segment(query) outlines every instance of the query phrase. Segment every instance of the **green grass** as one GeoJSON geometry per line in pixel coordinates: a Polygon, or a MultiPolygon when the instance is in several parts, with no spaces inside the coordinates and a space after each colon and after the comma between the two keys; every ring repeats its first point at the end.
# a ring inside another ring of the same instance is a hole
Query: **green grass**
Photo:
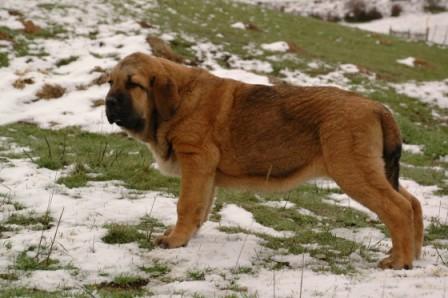
{"type": "Polygon", "coordinates": [[[11,273],[0,273],[0,279],[2,279],[8,281],[17,281],[19,278],[17,274],[13,272],[11,273]]]}
{"type": "Polygon", "coordinates": [[[199,270],[192,270],[187,272],[187,278],[190,280],[198,281],[203,280],[205,280],[205,271],[199,270]]]}
{"type": "Polygon", "coordinates": [[[134,242],[145,237],[136,227],[130,225],[124,224],[109,224],[105,226],[107,229],[107,234],[102,238],[103,242],[110,244],[121,244],[134,242]]]}
{"type": "MultiPolygon", "coordinates": [[[[268,61],[268,56],[274,56],[281,59],[270,61],[274,69],[272,75],[279,75],[281,69],[299,70],[314,76],[330,72],[340,63],[352,63],[377,74],[381,80],[397,82],[409,80],[438,80],[448,78],[448,59],[447,50],[421,43],[407,42],[338,25],[241,4],[230,4],[225,0],[187,0],[183,1],[165,0],[162,5],[134,15],[134,19],[146,19],[166,32],[180,33],[170,44],[176,52],[191,60],[196,60],[189,37],[222,46],[223,50],[246,59],[268,61]],[[264,52],[251,54],[246,47],[250,42],[258,50],[261,44],[280,40],[295,43],[301,50],[291,55],[264,52]],[[413,56],[428,62],[432,66],[412,68],[397,64],[396,59],[413,56]],[[233,29],[230,25],[238,21],[252,23],[261,28],[261,32],[233,29]],[[317,69],[310,69],[306,63],[318,60],[324,63],[317,69]],[[387,40],[389,45],[378,43],[379,40],[387,40]]],[[[372,221],[362,212],[329,203],[326,199],[336,190],[320,189],[312,185],[305,185],[285,194],[254,194],[240,191],[220,190],[211,219],[219,222],[219,211],[227,204],[235,204],[251,212],[257,222],[279,231],[292,231],[293,237],[278,238],[237,228],[219,228],[224,232],[254,234],[263,239],[263,245],[278,252],[296,254],[308,253],[323,263],[312,270],[349,274],[356,271],[349,257],[354,253],[358,254],[367,262],[372,262],[371,248],[331,235],[331,228],[344,228],[374,227],[384,231],[384,225],[372,221]],[[305,215],[294,209],[267,207],[263,202],[285,200],[310,211],[319,217],[305,215]]],[[[56,182],[71,188],[85,186],[90,181],[103,181],[118,180],[124,182],[124,187],[134,190],[124,197],[137,200],[139,191],[159,191],[179,196],[179,180],[162,176],[151,167],[153,159],[145,146],[120,134],[104,135],[83,132],[77,128],[54,130],[41,129],[31,124],[19,123],[0,127],[0,136],[9,137],[11,142],[28,147],[27,151],[16,154],[5,154],[5,158],[28,158],[41,167],[59,171],[70,165],[71,171],[56,182]]],[[[423,154],[403,153],[402,175],[425,185],[437,185],[443,193],[448,193],[447,177],[443,171],[436,171],[433,167],[447,168],[447,164],[440,161],[440,157],[448,155],[448,128],[445,122],[432,114],[434,110],[443,117],[448,117],[448,111],[436,108],[395,92],[383,82],[373,81],[360,74],[347,75],[354,87],[366,87],[371,98],[385,104],[392,109],[401,128],[405,143],[424,145],[423,154]]],[[[151,237],[154,231],[160,231],[165,227],[149,216],[134,224],[108,224],[103,241],[110,244],[117,244],[137,242],[140,247],[152,249],[151,237]]],[[[111,282],[90,286],[100,297],[130,297],[147,294],[140,287],[146,279],[135,276],[120,275],[111,282]]],[[[32,51],[31,44],[39,42],[39,38],[59,38],[65,31],[56,24],[34,35],[28,35],[2,27],[0,31],[10,34],[14,40],[14,56],[45,55],[44,51],[32,51]]],[[[165,264],[156,262],[149,266],[139,267],[143,275],[164,281],[171,269],[165,264]]],[[[425,238],[429,242],[447,238],[448,233],[446,224],[434,222],[427,228],[425,238]]],[[[23,253],[17,258],[20,270],[34,270],[43,264],[23,253]]],[[[36,216],[13,215],[11,221],[15,224],[30,226],[41,224],[36,216]]],[[[206,271],[194,270],[186,273],[189,280],[204,280],[206,271]]],[[[39,7],[47,10],[64,9],[65,6],[43,2],[39,7]]],[[[120,1],[113,0],[113,4],[121,15],[130,14],[120,1]]],[[[267,259],[264,265],[275,270],[287,265],[267,259]]],[[[77,55],[56,61],[56,66],[62,66],[76,61],[77,55]]],[[[0,67],[8,66],[11,55],[0,53],[0,67]]],[[[252,272],[252,267],[235,269],[235,274],[252,272]]],[[[10,227],[2,222],[0,230],[6,232],[10,227]]],[[[0,289],[0,295],[13,295],[0,289]]],[[[218,63],[226,65],[224,59],[218,63]]],[[[31,298],[35,294],[26,292],[31,298]]],[[[97,36],[94,30],[91,37],[97,36]]]]}
{"type": "Polygon", "coordinates": [[[62,297],[79,298],[88,298],[92,296],[88,296],[90,295],[75,292],[67,291],[47,291],[27,288],[23,287],[12,287],[7,286],[5,288],[0,289],[0,297],[5,298],[15,298],[19,297],[34,298],[58,298],[62,297]]]}
{"type": "Polygon", "coordinates": [[[41,270],[54,270],[61,269],[62,267],[59,263],[59,262],[60,261],[51,259],[45,260],[39,260],[38,258],[32,257],[27,254],[27,251],[23,251],[17,256],[14,268],[18,270],[28,271],[41,270]]]}
{"type": "Polygon", "coordinates": [[[58,182],[69,187],[78,187],[85,186],[88,181],[96,181],[119,180],[125,182],[125,187],[140,190],[156,190],[178,195],[179,189],[179,179],[164,177],[156,170],[151,167],[153,160],[147,148],[143,145],[134,140],[119,134],[111,135],[103,135],[84,132],[77,128],[70,128],[59,130],[51,130],[41,129],[31,124],[20,123],[0,127],[0,136],[10,137],[12,141],[21,146],[26,146],[30,148],[29,152],[24,150],[23,154],[6,155],[12,157],[30,158],[39,166],[59,171],[68,165],[74,164],[74,170],[68,175],[60,178],[58,182]],[[95,173],[94,177],[87,175],[95,173]]]}
{"type": "Polygon", "coordinates": [[[107,232],[105,236],[101,239],[106,243],[111,244],[121,244],[128,243],[137,242],[141,248],[145,248],[150,250],[154,248],[152,236],[154,232],[160,233],[166,227],[155,219],[148,216],[146,216],[141,219],[139,223],[135,225],[125,224],[118,224],[114,223],[105,225],[107,232]]]}
{"type": "Polygon", "coordinates": [[[0,53],[0,69],[1,67],[5,67],[9,66],[9,58],[7,53],[1,52],[0,53]]]}
{"type": "Polygon", "coordinates": [[[70,64],[71,63],[78,60],[79,58],[79,56],[71,56],[69,57],[60,59],[56,62],[56,66],[59,67],[70,64]]]}
{"type": "Polygon", "coordinates": [[[159,262],[156,261],[152,266],[143,266],[139,268],[139,269],[148,274],[152,278],[158,278],[166,276],[170,271],[171,273],[171,269],[167,264],[159,262]]]}
{"type": "MultiPolygon", "coordinates": [[[[22,204],[14,200],[13,199],[13,194],[12,196],[11,192],[5,193],[0,192],[0,206],[5,205],[11,205],[14,207],[15,211],[19,211],[25,209],[25,206],[22,204]]],[[[0,151],[1,153],[1,149],[0,151]]]]}
{"type": "MultiPolygon", "coordinates": [[[[49,55],[39,47],[39,39],[56,39],[61,37],[67,32],[62,25],[55,24],[51,24],[47,27],[43,28],[39,31],[35,33],[31,34],[26,33],[21,30],[14,30],[4,26],[0,26],[0,33],[4,33],[11,37],[13,47],[15,56],[19,57],[28,56],[35,56],[40,57],[49,55]],[[36,49],[32,49],[31,44],[36,45],[36,49]]],[[[9,64],[9,59],[7,53],[0,53],[0,67],[7,67],[9,64]]]]}
{"type": "Polygon", "coordinates": [[[125,289],[138,288],[142,287],[148,283],[148,280],[145,279],[138,276],[132,275],[123,274],[116,276],[113,280],[113,284],[117,287],[125,289]]]}
{"type": "Polygon", "coordinates": [[[150,281],[146,279],[135,275],[124,274],[120,274],[114,278],[111,282],[104,282],[100,284],[96,284],[87,286],[87,288],[96,293],[95,297],[120,298],[124,298],[139,297],[143,296],[147,297],[152,295],[152,293],[142,288],[150,281]]]}
{"type": "MultiPolygon", "coordinates": [[[[297,55],[298,59],[287,59],[277,62],[273,62],[274,69],[282,69],[286,67],[292,69],[303,68],[304,62],[313,59],[319,59],[329,64],[344,63],[352,63],[376,73],[389,80],[400,81],[413,79],[418,80],[434,80],[443,79],[448,76],[448,68],[444,67],[448,62],[448,56],[446,50],[436,46],[430,47],[421,42],[406,42],[393,37],[380,35],[314,19],[287,14],[251,5],[233,4],[225,0],[188,0],[184,1],[166,0],[162,5],[152,8],[145,12],[146,18],[153,24],[159,25],[167,32],[177,32],[184,33],[199,40],[207,40],[215,44],[223,46],[225,51],[239,55],[244,58],[264,59],[273,53],[265,53],[258,55],[251,55],[244,48],[250,42],[259,48],[260,44],[282,40],[295,43],[302,49],[297,55]],[[397,59],[404,58],[410,56],[417,57],[429,63],[432,67],[422,68],[411,68],[396,63],[397,59]],[[236,29],[229,26],[238,21],[256,24],[262,32],[236,29]],[[379,39],[389,41],[387,45],[379,43],[379,39]],[[212,26],[202,26],[212,22],[212,26]],[[219,38],[218,32],[224,37],[219,38]]],[[[178,52],[186,51],[189,46],[188,42],[185,46],[177,44],[178,52]]],[[[126,14],[126,9],[118,2],[114,1],[116,8],[126,14]]]]}
{"type": "Polygon", "coordinates": [[[5,223],[9,225],[15,225],[26,226],[36,230],[46,230],[50,229],[53,225],[53,218],[47,213],[40,215],[35,214],[34,211],[26,214],[22,214],[14,213],[9,216],[5,223]]]}
{"type": "MultiPolygon", "coordinates": [[[[164,191],[178,196],[179,184],[177,179],[164,177],[149,167],[153,160],[146,147],[137,142],[121,135],[102,135],[83,132],[76,128],[70,128],[54,131],[38,128],[34,125],[20,123],[0,127],[0,135],[10,137],[12,142],[30,148],[26,153],[13,156],[31,159],[40,166],[56,170],[62,169],[68,165],[73,165],[71,173],[57,181],[69,187],[85,186],[88,181],[119,180],[123,181],[125,186],[139,191],[150,190],[164,191]]],[[[364,249],[353,242],[333,237],[331,242],[325,242],[325,238],[330,236],[325,227],[365,227],[372,226],[382,229],[382,225],[376,222],[372,222],[362,213],[353,209],[330,204],[326,200],[329,194],[338,190],[330,189],[320,189],[313,185],[304,185],[285,194],[277,193],[255,195],[251,193],[228,190],[219,190],[218,197],[212,216],[214,220],[219,220],[219,210],[226,204],[235,204],[251,212],[257,222],[280,231],[291,231],[295,233],[294,237],[283,239],[270,238],[266,235],[262,235],[266,246],[276,249],[285,248],[292,253],[301,253],[306,251],[319,256],[328,264],[327,270],[341,273],[352,270],[348,257],[351,252],[364,249]],[[318,215],[322,219],[302,214],[294,209],[268,207],[262,204],[271,200],[287,200],[318,215]],[[316,243],[324,248],[312,251],[304,248],[306,243],[316,243]],[[334,263],[337,259],[340,263],[334,263]]],[[[152,239],[153,230],[163,231],[163,226],[149,218],[143,219],[137,224],[112,224],[105,226],[108,230],[103,240],[109,244],[137,242],[140,247],[153,248],[152,239]]],[[[425,184],[444,183],[443,176],[423,176],[420,172],[429,170],[419,167],[415,168],[403,167],[403,174],[425,184]]],[[[423,165],[437,164],[431,145],[426,144],[428,154],[413,162],[423,165]]],[[[408,160],[416,160],[416,157],[408,155],[408,160]]],[[[412,120],[405,120],[414,126],[417,126],[412,120]]],[[[129,193],[129,198],[139,199],[129,193]]],[[[433,124],[433,119],[427,122],[433,124]]],[[[420,133],[426,132],[423,128],[420,133]]]]}
{"type": "Polygon", "coordinates": [[[441,239],[448,240],[448,224],[444,224],[442,223],[438,220],[432,220],[430,224],[426,229],[425,240],[430,241],[441,239]]]}

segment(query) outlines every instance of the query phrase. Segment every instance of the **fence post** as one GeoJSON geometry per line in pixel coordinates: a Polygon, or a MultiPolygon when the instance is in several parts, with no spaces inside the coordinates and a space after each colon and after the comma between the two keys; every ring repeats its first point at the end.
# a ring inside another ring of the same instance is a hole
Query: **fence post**
{"type": "Polygon", "coordinates": [[[446,27],[445,36],[444,37],[443,44],[446,44],[447,43],[448,33],[448,27],[446,27]]]}

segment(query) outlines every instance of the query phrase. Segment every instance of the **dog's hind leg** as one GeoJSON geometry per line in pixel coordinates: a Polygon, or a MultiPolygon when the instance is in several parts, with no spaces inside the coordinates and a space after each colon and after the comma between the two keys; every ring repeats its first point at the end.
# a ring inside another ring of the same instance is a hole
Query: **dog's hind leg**
{"type": "Polygon", "coordinates": [[[379,262],[378,266],[382,268],[405,269],[410,269],[415,255],[414,248],[414,212],[410,201],[392,187],[384,175],[384,168],[382,167],[381,158],[376,161],[366,160],[361,163],[353,159],[337,162],[333,162],[328,168],[328,173],[342,189],[347,194],[377,214],[380,219],[387,227],[391,234],[393,247],[391,255],[379,262]]]}
{"type": "Polygon", "coordinates": [[[408,199],[411,204],[413,210],[414,230],[414,236],[415,256],[416,260],[420,258],[422,249],[424,234],[424,228],[423,221],[422,208],[420,203],[418,199],[411,194],[405,189],[400,185],[399,190],[401,195],[408,199]]]}

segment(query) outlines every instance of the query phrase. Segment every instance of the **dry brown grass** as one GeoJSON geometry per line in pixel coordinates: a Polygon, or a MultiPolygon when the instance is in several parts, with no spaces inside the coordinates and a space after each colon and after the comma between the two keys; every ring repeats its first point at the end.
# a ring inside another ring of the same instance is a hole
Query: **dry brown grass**
{"type": "Polygon", "coordinates": [[[25,85],[30,85],[35,83],[33,79],[31,78],[20,78],[16,80],[12,83],[13,87],[20,90],[25,88],[27,86],[25,85]]]}
{"type": "Polygon", "coordinates": [[[63,96],[66,90],[65,88],[57,84],[44,84],[40,90],[36,93],[36,96],[40,99],[44,99],[46,100],[59,98],[63,96]]]}

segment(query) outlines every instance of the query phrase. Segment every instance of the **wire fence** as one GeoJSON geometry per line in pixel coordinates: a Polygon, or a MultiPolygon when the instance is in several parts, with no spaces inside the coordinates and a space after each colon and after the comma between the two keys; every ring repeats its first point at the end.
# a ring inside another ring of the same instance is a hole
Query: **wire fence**
{"type": "Polygon", "coordinates": [[[431,42],[439,44],[448,45],[448,26],[436,26],[432,27],[426,27],[424,32],[419,31],[403,30],[397,30],[390,27],[389,30],[389,34],[397,37],[411,40],[420,41],[431,42]]]}

